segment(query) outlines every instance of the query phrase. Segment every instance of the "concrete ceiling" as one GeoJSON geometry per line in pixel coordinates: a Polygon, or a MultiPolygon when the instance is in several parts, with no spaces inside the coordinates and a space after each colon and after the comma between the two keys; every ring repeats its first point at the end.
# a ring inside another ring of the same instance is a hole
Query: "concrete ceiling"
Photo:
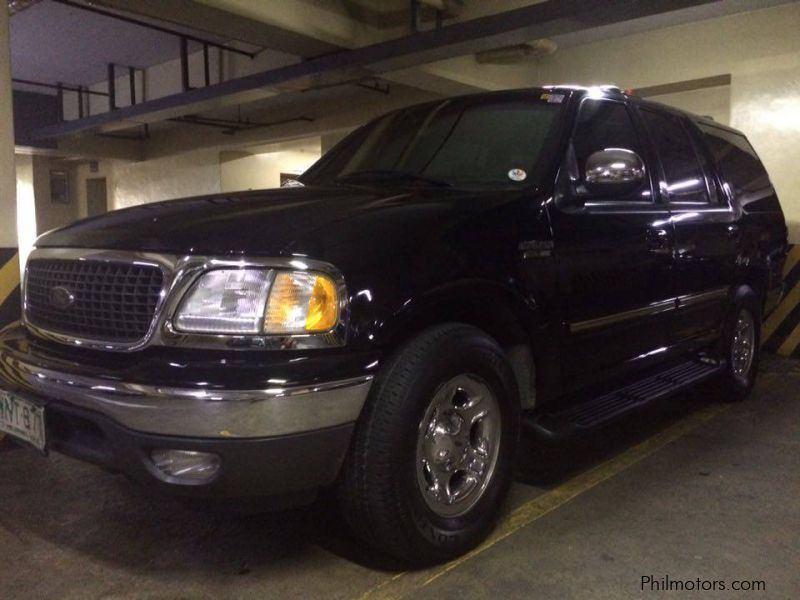
{"type": "Polygon", "coordinates": [[[690,7],[683,10],[654,15],[643,18],[572,32],[568,34],[554,38],[560,48],[582,45],[602,40],[620,37],[677,26],[689,23],[787,4],[790,4],[798,0],[722,0],[722,1],[690,7]]]}
{"type": "MultiPolygon", "coordinates": [[[[72,85],[91,85],[107,79],[107,64],[111,62],[120,65],[144,68],[176,58],[179,54],[179,42],[178,37],[48,0],[43,0],[13,15],[10,22],[11,37],[12,77],[50,83],[60,82],[72,85]]],[[[185,27],[179,27],[183,33],[198,35],[198,31],[185,27]]],[[[221,38],[206,34],[204,38],[222,43],[221,38]]]]}
{"type": "Polygon", "coordinates": [[[178,94],[157,98],[132,106],[44,129],[41,135],[55,137],[71,134],[113,130],[129,126],[135,122],[154,122],[216,109],[224,105],[249,103],[277,93],[308,90],[386,74],[509,44],[520,43],[533,38],[552,36],[709,3],[713,0],[578,0],[560,0],[556,2],[543,2],[509,11],[451,24],[436,30],[426,30],[409,35],[280,67],[178,94]]]}
{"type": "MultiPolygon", "coordinates": [[[[314,117],[314,123],[265,128],[235,135],[236,140],[270,139],[273,131],[288,132],[289,138],[310,130],[324,131],[351,126],[359,120],[357,108],[363,101],[373,112],[382,106],[397,105],[431,95],[455,95],[498,87],[474,69],[474,52],[549,36],[565,47],[786,3],[792,0],[583,0],[466,0],[459,18],[445,20],[443,30],[433,32],[431,22],[421,24],[421,31],[409,37],[408,0],[390,0],[378,3],[367,0],[297,0],[277,2],[234,0],[94,0],[90,4],[112,9],[143,19],[152,19],[221,42],[236,40],[246,48],[263,47],[291,58],[284,66],[183,93],[154,99],[132,107],[51,128],[48,134],[76,139],[79,135],[120,130],[150,122],[157,152],[176,152],[201,138],[206,144],[225,137],[207,125],[195,130],[195,126],[167,121],[185,115],[232,119],[240,116],[267,123],[293,117],[314,117]],[[381,103],[378,93],[357,89],[351,83],[369,77],[392,81],[392,97],[381,103]],[[337,110],[348,117],[336,117],[337,110]]],[[[106,62],[147,66],[177,57],[179,45],[174,37],[44,0],[12,18],[12,50],[16,77],[85,84],[105,80],[106,62]]]]}

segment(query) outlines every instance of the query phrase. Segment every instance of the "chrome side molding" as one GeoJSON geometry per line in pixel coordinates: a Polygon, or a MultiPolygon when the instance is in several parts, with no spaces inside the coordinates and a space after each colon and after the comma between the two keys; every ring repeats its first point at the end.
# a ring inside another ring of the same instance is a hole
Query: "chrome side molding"
{"type": "Polygon", "coordinates": [[[658,301],[642,307],[592,319],[571,323],[569,327],[571,334],[603,327],[633,319],[678,310],[683,307],[692,306],[725,298],[729,292],[729,287],[720,287],[709,291],[673,297],[658,301]]]}

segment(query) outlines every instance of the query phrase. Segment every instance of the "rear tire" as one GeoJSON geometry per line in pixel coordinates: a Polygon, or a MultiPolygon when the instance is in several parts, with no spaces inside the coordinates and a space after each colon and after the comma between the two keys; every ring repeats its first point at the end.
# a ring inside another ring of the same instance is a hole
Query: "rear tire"
{"type": "Polygon", "coordinates": [[[744,400],[749,394],[755,384],[760,358],[761,328],[761,312],[759,303],[753,293],[742,293],[736,300],[723,326],[721,355],[725,362],[724,370],[720,378],[716,381],[714,390],[719,399],[726,402],[736,402],[744,400]]]}
{"type": "Polygon", "coordinates": [[[499,345],[478,329],[459,323],[430,328],[407,343],[382,369],[359,420],[338,487],[338,498],[344,517],[356,535],[375,548],[411,565],[427,565],[452,559],[477,545],[489,532],[498,509],[511,484],[519,427],[519,399],[514,373],[499,345]]]}

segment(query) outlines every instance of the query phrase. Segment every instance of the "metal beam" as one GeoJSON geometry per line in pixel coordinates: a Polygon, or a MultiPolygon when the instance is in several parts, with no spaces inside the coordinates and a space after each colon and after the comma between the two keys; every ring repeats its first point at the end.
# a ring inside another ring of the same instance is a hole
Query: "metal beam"
{"type": "Polygon", "coordinates": [[[116,88],[115,67],[114,63],[108,63],[107,68],[108,72],[107,76],[108,80],[108,89],[109,107],[109,111],[113,111],[117,109],[116,102],[116,88]]]}
{"type": "Polygon", "coordinates": [[[405,37],[320,57],[177,94],[148,101],[110,113],[44,128],[36,133],[40,139],[95,131],[114,130],[122,119],[153,122],[211,110],[227,103],[247,103],[273,94],[272,88],[301,90],[372,77],[378,74],[412,67],[493,48],[649,16],[712,3],[718,0],[561,0],[557,2],[546,2],[418,33],[405,37]]]}
{"type": "Polygon", "coordinates": [[[130,101],[131,105],[136,104],[136,94],[135,73],[135,69],[132,67],[128,67],[129,81],[130,97],[130,101]]]}
{"type": "Polygon", "coordinates": [[[209,47],[207,44],[203,44],[203,49],[204,76],[205,87],[210,85],[210,70],[209,47]]]}
{"type": "MultiPolygon", "coordinates": [[[[59,83],[54,84],[19,78],[12,78],[12,82],[25,85],[54,89],[63,93],[65,91],[71,91],[76,92],[80,90],[79,86],[72,86],[59,83]]],[[[87,88],[83,91],[90,95],[107,96],[109,95],[105,92],[94,91],[87,88]]]]}
{"type": "Polygon", "coordinates": [[[181,76],[182,88],[185,93],[191,89],[190,85],[188,57],[188,40],[184,37],[180,37],[180,56],[181,76]]]}

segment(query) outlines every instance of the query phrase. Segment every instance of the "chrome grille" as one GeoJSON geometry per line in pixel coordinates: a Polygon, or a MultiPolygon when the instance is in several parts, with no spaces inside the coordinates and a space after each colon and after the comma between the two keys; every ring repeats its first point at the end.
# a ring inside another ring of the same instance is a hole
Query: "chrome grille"
{"type": "Polygon", "coordinates": [[[44,331],[112,343],[135,343],[145,338],[151,326],[162,289],[163,277],[161,269],[156,266],[104,261],[47,259],[31,259],[27,264],[25,309],[28,322],[44,331]]]}

